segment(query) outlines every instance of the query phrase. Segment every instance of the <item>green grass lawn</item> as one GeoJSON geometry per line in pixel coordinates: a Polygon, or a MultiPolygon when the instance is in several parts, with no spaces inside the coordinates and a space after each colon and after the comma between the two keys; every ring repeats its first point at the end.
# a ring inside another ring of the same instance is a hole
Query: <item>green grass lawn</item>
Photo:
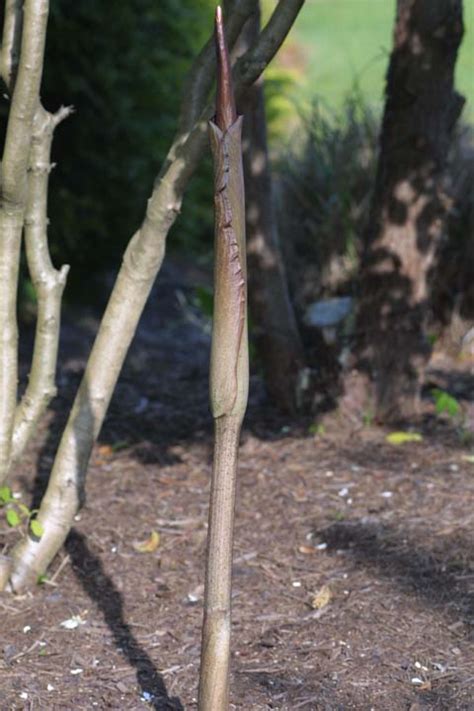
{"type": "MultiPolygon", "coordinates": [[[[382,106],[385,74],[392,42],[392,33],[395,14],[395,0],[306,0],[291,35],[303,53],[302,62],[304,69],[299,75],[298,84],[304,97],[317,95],[332,107],[337,108],[356,82],[370,104],[382,106]]],[[[457,89],[468,99],[463,116],[472,121],[474,117],[474,0],[464,0],[465,35],[458,60],[456,72],[457,89]]]]}

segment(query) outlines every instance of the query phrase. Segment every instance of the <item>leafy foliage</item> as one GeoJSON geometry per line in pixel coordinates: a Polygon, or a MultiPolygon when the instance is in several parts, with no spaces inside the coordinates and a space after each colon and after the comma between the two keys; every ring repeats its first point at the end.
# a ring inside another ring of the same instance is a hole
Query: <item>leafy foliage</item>
{"type": "Polygon", "coordinates": [[[13,528],[23,528],[28,531],[36,538],[40,539],[44,532],[43,527],[35,517],[37,510],[31,510],[24,504],[16,500],[9,486],[2,486],[0,489],[0,508],[5,508],[5,518],[7,525],[13,528]]]}
{"type": "Polygon", "coordinates": [[[435,402],[435,407],[437,415],[446,413],[452,418],[454,418],[461,413],[461,407],[457,399],[449,394],[449,393],[443,390],[435,388],[431,393],[435,402]]]}
{"type": "Polygon", "coordinates": [[[336,292],[353,277],[357,268],[362,236],[366,221],[375,172],[378,121],[355,92],[348,99],[342,112],[335,114],[325,108],[321,102],[315,101],[309,116],[303,118],[303,126],[279,166],[279,190],[278,201],[280,228],[295,299],[298,305],[325,295],[336,292]]]}

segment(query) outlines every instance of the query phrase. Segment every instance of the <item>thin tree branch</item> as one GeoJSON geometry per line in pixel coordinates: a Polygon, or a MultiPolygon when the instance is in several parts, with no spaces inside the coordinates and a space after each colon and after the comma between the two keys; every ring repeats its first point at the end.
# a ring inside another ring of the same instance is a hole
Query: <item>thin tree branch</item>
{"type": "Polygon", "coordinates": [[[32,127],[39,100],[39,92],[41,83],[46,32],[49,4],[48,0],[26,0],[24,7],[24,18],[17,78],[14,89],[9,113],[1,171],[2,177],[2,201],[15,206],[20,205],[23,210],[26,193],[26,173],[28,166],[32,127]]]}
{"type": "Polygon", "coordinates": [[[53,267],[49,253],[47,231],[47,207],[49,174],[53,167],[50,162],[51,146],[55,127],[71,113],[73,109],[62,107],[54,116],[39,105],[34,123],[28,182],[28,197],[25,216],[25,240],[27,261],[30,274],[37,296],[37,317],[32,364],[27,388],[16,410],[11,457],[12,463],[19,459],[41,416],[56,393],[55,379],[60,323],[61,300],[69,268],[66,264],[59,271],[53,267]]]}
{"type": "Polygon", "coordinates": [[[6,478],[10,466],[11,444],[17,396],[17,351],[18,333],[16,307],[21,236],[27,192],[27,172],[34,116],[39,105],[39,94],[42,72],[48,8],[48,0],[26,0],[24,8],[24,18],[19,65],[10,108],[1,170],[0,221],[0,432],[0,482],[6,478]]]}
{"type": "Polygon", "coordinates": [[[0,58],[1,74],[7,88],[11,93],[14,83],[18,66],[20,49],[23,18],[23,0],[6,0],[5,4],[2,43],[0,58]]]}
{"type": "Polygon", "coordinates": [[[263,29],[255,45],[238,60],[234,74],[237,89],[250,86],[255,82],[275,55],[283,43],[301,9],[304,4],[305,0],[280,0],[268,22],[263,29]]]}
{"type": "MultiPolygon", "coordinates": [[[[39,541],[27,537],[18,543],[13,553],[14,561],[10,580],[13,588],[19,591],[33,584],[46,569],[64,542],[81,501],[87,467],[91,450],[100,430],[123,363],[150,291],[163,260],[167,235],[179,212],[185,188],[207,145],[207,120],[214,111],[209,105],[187,135],[178,132],[154,186],[143,223],[131,240],[124,255],[123,262],[103,318],[56,457],[47,491],[40,508],[38,518],[45,532],[39,541]]],[[[283,41],[302,4],[302,0],[281,0],[274,12],[278,20],[271,20],[272,34],[265,33],[265,45],[269,60],[274,56],[278,43],[283,41]],[[294,12],[285,11],[284,6],[293,7],[294,12]]],[[[243,77],[237,71],[236,88],[245,88],[247,81],[254,82],[256,64],[251,62],[252,71],[247,70],[243,77]]],[[[260,70],[267,54],[260,50],[258,41],[252,51],[257,58],[260,70]]]]}

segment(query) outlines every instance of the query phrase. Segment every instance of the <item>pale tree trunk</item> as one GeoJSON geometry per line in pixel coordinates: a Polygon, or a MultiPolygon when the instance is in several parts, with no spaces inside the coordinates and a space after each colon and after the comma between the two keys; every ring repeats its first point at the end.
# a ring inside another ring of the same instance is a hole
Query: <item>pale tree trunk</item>
{"type": "MultiPolygon", "coordinates": [[[[127,248],[120,271],[103,318],[76,398],[57,453],[47,490],[37,515],[44,532],[41,539],[25,538],[13,549],[11,561],[3,561],[3,578],[9,577],[9,584],[16,592],[32,585],[45,570],[64,542],[81,502],[90,453],[101,427],[122,366],[150,291],[163,259],[166,237],[180,210],[184,190],[205,149],[207,142],[207,121],[212,114],[212,106],[206,104],[206,81],[189,107],[195,118],[190,127],[185,119],[180,121],[180,130],[170,149],[149,201],[144,221],[127,248]]],[[[252,84],[271,60],[286,36],[305,0],[281,0],[255,44],[236,66],[234,78],[237,92],[252,84]]],[[[213,72],[214,59],[205,49],[199,58],[201,72],[213,72]]],[[[233,32],[230,43],[234,42],[242,26],[231,15],[229,23],[233,32]]],[[[237,18],[242,23],[246,18],[241,1],[237,18]]],[[[255,3],[248,0],[245,5],[249,14],[255,3]]],[[[184,96],[183,111],[189,108],[184,96]]]]}
{"type": "MultiPolygon", "coordinates": [[[[288,286],[280,249],[278,230],[274,208],[271,173],[268,153],[263,78],[261,76],[246,93],[240,105],[241,111],[244,116],[244,169],[246,192],[246,218],[249,284],[249,302],[258,354],[263,366],[266,386],[272,401],[284,411],[293,412],[301,406],[301,376],[304,371],[304,352],[288,290],[288,286]]],[[[257,7],[245,25],[237,47],[240,54],[256,41],[260,28],[260,10],[258,2],[257,7]]]]}
{"type": "Polygon", "coordinates": [[[424,331],[429,295],[428,279],[438,243],[446,223],[448,203],[443,184],[443,175],[452,131],[463,105],[463,99],[454,91],[454,71],[457,53],[463,35],[462,0],[398,0],[394,37],[394,44],[387,77],[385,109],[380,141],[380,154],[365,256],[363,262],[357,326],[360,368],[367,370],[372,381],[375,413],[379,421],[392,421],[416,414],[423,373],[430,351],[424,331]]]}
{"type": "Polygon", "coordinates": [[[9,2],[5,10],[5,26],[2,51],[2,76],[12,95],[0,174],[1,186],[0,203],[0,483],[5,481],[10,469],[12,441],[17,400],[18,358],[17,295],[21,240],[27,197],[27,175],[34,120],[39,104],[39,90],[41,82],[48,8],[48,0],[26,0],[23,7],[18,3],[9,2]],[[18,64],[18,47],[21,43],[20,59],[18,64]],[[21,17],[23,12],[23,29],[21,17]]]}
{"type": "Polygon", "coordinates": [[[1,376],[9,378],[9,392],[4,395],[0,426],[3,441],[0,480],[5,481],[11,467],[20,457],[40,418],[56,391],[55,380],[59,332],[61,298],[65,283],[68,266],[56,272],[50,260],[47,237],[47,202],[51,145],[55,127],[71,112],[63,107],[53,116],[40,105],[39,93],[48,10],[48,3],[41,0],[24,4],[11,0],[6,3],[1,58],[2,77],[12,98],[8,132],[12,121],[11,135],[14,146],[8,158],[8,133],[5,148],[3,168],[6,178],[2,192],[1,219],[14,203],[18,219],[14,230],[2,229],[2,268],[7,269],[11,277],[2,282],[2,287],[11,297],[3,302],[6,308],[1,315],[1,328],[10,340],[9,347],[3,350],[3,363],[8,363],[1,376]],[[20,403],[16,405],[17,394],[16,371],[17,364],[16,323],[12,315],[16,307],[19,255],[22,229],[24,229],[28,269],[37,295],[38,309],[35,344],[28,386],[20,403]],[[12,160],[17,162],[14,173],[12,160]],[[22,126],[22,131],[18,130],[18,120],[22,126]]]}
{"type": "Polygon", "coordinates": [[[16,409],[12,442],[11,461],[13,465],[19,460],[41,417],[51,400],[57,393],[55,382],[60,326],[61,302],[69,268],[66,264],[59,271],[53,267],[49,253],[47,234],[47,205],[49,176],[52,166],[50,161],[51,147],[55,127],[71,113],[71,109],[63,108],[53,115],[39,105],[35,116],[30,154],[28,185],[28,196],[25,215],[24,229],[27,263],[32,282],[37,296],[37,316],[33,355],[28,385],[24,394],[16,409]]]}

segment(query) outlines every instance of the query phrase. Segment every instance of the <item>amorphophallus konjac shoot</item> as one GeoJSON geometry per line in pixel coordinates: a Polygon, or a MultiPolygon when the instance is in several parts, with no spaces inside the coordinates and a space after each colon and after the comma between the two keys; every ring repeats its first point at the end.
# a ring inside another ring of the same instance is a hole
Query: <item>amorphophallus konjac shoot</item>
{"type": "Polygon", "coordinates": [[[217,59],[216,117],[208,124],[214,167],[215,234],[214,291],[214,305],[210,373],[210,398],[212,415],[214,419],[214,454],[210,501],[199,698],[199,711],[222,711],[228,707],[231,615],[231,581],[235,492],[240,431],[247,404],[249,376],[247,322],[247,289],[245,243],[245,204],[241,138],[242,117],[237,116],[229,55],[226,44],[221,7],[216,9],[215,32],[217,59]]]}

